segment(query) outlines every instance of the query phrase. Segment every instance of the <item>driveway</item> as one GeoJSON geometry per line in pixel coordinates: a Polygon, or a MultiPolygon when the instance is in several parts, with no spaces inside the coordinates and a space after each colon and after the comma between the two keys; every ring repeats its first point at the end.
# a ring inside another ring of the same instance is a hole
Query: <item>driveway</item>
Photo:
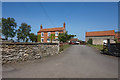
{"type": "Polygon", "coordinates": [[[68,48],[61,54],[46,58],[45,58],[41,60],[37,60],[20,63],[12,64],[3,65],[3,78],[117,78],[118,76],[118,58],[116,57],[104,55],[99,53],[100,52],[90,47],[83,45],[74,45],[68,48]]]}

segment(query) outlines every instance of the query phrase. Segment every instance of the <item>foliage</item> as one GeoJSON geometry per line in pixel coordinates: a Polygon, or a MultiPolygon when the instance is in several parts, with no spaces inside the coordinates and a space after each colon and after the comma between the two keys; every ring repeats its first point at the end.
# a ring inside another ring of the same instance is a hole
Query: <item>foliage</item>
{"type": "Polygon", "coordinates": [[[17,35],[18,41],[21,40],[24,42],[28,42],[29,38],[28,38],[31,30],[31,26],[25,23],[22,23],[20,27],[19,25],[19,29],[17,31],[17,35]]]}
{"type": "Polygon", "coordinates": [[[2,29],[2,19],[0,17],[0,35],[1,37],[2,29]]]}
{"type": "Polygon", "coordinates": [[[37,37],[37,41],[40,42],[41,42],[41,35],[38,35],[37,37]]]}
{"type": "Polygon", "coordinates": [[[30,33],[29,36],[30,41],[35,42],[37,42],[37,35],[33,34],[35,33],[30,33]]]}
{"type": "Polygon", "coordinates": [[[55,34],[51,34],[49,38],[50,38],[51,44],[54,38],[55,40],[55,34]]]}
{"type": "Polygon", "coordinates": [[[16,31],[15,28],[17,27],[17,23],[16,23],[14,18],[10,18],[10,17],[6,19],[4,18],[2,18],[2,33],[5,37],[6,40],[8,40],[8,37],[12,38],[16,35],[16,31]]]}
{"type": "Polygon", "coordinates": [[[76,36],[77,35],[72,35],[70,34],[69,36],[67,32],[63,33],[60,33],[58,37],[59,41],[62,42],[66,42],[72,38],[76,36]]]}
{"type": "Polygon", "coordinates": [[[64,44],[66,45],[60,46],[60,51],[59,49],[60,52],[64,50],[69,47],[71,46],[68,44],[64,44]]]}
{"type": "Polygon", "coordinates": [[[115,43],[118,43],[118,39],[116,38],[114,39],[115,43]]]}
{"type": "Polygon", "coordinates": [[[87,42],[87,43],[92,45],[93,43],[93,41],[91,37],[87,42]]]}

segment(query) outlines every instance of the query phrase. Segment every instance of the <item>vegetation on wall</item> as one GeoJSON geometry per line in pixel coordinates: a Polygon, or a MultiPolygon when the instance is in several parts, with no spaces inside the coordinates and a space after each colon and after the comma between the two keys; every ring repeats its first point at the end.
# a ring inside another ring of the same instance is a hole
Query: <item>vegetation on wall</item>
{"type": "Polygon", "coordinates": [[[41,42],[41,35],[38,35],[37,38],[37,42],[41,42]]]}
{"type": "Polygon", "coordinates": [[[55,34],[51,34],[49,38],[50,38],[51,44],[54,38],[55,40],[55,34]]]}

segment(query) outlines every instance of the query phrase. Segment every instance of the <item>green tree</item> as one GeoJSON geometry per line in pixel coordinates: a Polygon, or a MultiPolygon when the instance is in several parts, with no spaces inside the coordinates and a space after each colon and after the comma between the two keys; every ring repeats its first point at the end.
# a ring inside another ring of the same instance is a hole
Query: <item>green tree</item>
{"type": "Polygon", "coordinates": [[[92,45],[93,43],[93,41],[91,37],[87,42],[87,43],[92,45]]]}
{"type": "Polygon", "coordinates": [[[30,33],[29,35],[30,41],[35,42],[37,41],[37,35],[33,34],[35,33],[30,33]]]}
{"type": "Polygon", "coordinates": [[[16,35],[16,31],[17,23],[16,23],[14,18],[10,18],[10,17],[6,19],[4,18],[2,18],[2,33],[5,37],[5,38],[7,41],[9,37],[12,38],[16,35]]]}
{"type": "Polygon", "coordinates": [[[55,40],[55,34],[51,34],[49,38],[50,38],[51,44],[54,38],[55,40]]]}
{"type": "Polygon", "coordinates": [[[19,29],[17,31],[17,35],[18,41],[21,40],[24,42],[28,42],[29,38],[29,35],[31,30],[31,26],[25,23],[22,23],[20,27],[19,25],[19,29]]]}
{"type": "Polygon", "coordinates": [[[64,32],[66,33],[60,33],[58,37],[59,41],[62,42],[66,42],[72,38],[76,36],[77,35],[70,35],[72,34],[68,35],[68,32],[64,32]]]}

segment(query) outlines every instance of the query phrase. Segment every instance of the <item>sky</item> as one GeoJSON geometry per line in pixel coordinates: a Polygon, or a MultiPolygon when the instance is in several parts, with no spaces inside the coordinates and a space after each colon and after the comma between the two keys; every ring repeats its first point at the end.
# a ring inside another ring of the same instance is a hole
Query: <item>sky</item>
{"type": "Polygon", "coordinates": [[[85,32],[96,31],[114,30],[117,31],[118,29],[118,3],[116,2],[3,2],[2,5],[2,17],[6,18],[10,17],[14,18],[18,26],[17,27],[18,29],[22,22],[24,22],[31,26],[31,32],[37,34],[37,33],[40,29],[40,26],[42,23],[43,27],[43,28],[47,28],[62,27],[64,22],[66,23],[66,30],[67,30],[69,34],[73,34],[76,35],[77,38],[81,40],[85,40],[85,32]]]}

